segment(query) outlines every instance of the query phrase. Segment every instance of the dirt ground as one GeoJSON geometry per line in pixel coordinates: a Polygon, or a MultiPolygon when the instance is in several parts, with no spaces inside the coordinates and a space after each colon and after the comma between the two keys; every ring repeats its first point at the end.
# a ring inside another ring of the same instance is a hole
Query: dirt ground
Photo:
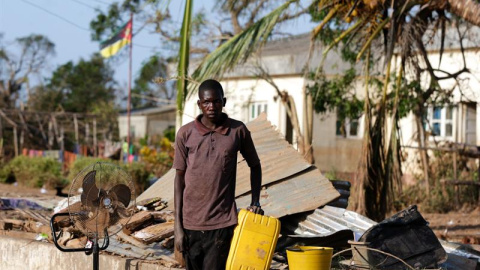
{"type": "Polygon", "coordinates": [[[14,186],[13,184],[4,184],[0,183],[0,196],[5,197],[38,197],[53,196],[57,193],[56,192],[55,190],[49,190],[44,194],[41,193],[39,188],[30,188],[18,186],[14,186]]]}
{"type": "MultiPolygon", "coordinates": [[[[445,214],[437,213],[421,213],[424,218],[429,222],[431,228],[439,238],[454,242],[460,242],[468,244],[480,244],[480,207],[473,210],[467,211],[450,212],[445,214]]],[[[51,198],[55,198],[56,190],[48,190],[43,195],[38,188],[29,188],[5,184],[0,184],[0,197],[28,197],[51,198]]],[[[68,189],[62,192],[68,193],[68,189]]],[[[62,198],[56,198],[60,200],[62,198]]]]}
{"type": "Polygon", "coordinates": [[[430,228],[434,231],[438,238],[454,242],[460,242],[466,244],[480,244],[480,208],[476,208],[475,210],[462,212],[452,212],[444,214],[435,213],[421,214],[430,224],[430,228]]]}

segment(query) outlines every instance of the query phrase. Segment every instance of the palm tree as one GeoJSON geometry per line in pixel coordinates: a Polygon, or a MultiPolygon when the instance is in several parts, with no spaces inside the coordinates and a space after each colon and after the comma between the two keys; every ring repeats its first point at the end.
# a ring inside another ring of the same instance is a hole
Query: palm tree
{"type": "Polygon", "coordinates": [[[187,0],[185,4],[185,8],[181,31],[180,42],[179,60],[178,69],[177,92],[177,104],[176,127],[177,132],[182,125],[183,108],[185,103],[188,88],[187,87],[187,81],[189,61],[190,45],[190,35],[191,17],[193,1],[191,0],[187,0]]]}

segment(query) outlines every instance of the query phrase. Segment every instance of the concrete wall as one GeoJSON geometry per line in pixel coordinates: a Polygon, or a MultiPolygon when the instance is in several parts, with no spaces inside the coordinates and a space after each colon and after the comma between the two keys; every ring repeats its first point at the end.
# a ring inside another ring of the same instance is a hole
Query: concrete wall
{"type": "MultiPolygon", "coordinates": [[[[130,131],[135,133],[135,138],[142,138],[144,137],[147,130],[147,117],[145,116],[136,116],[132,115],[130,118],[130,126],[135,130],[130,131]]],[[[128,125],[127,124],[128,120],[126,116],[120,116],[119,118],[118,116],[119,130],[119,134],[120,138],[126,138],[127,136],[127,129],[128,125]]]]}
{"type": "MultiPolygon", "coordinates": [[[[22,270],[26,269],[31,270],[63,270],[67,269],[76,270],[84,270],[93,269],[93,256],[86,256],[84,252],[60,252],[53,244],[40,242],[29,240],[0,236],[0,269],[5,270],[22,270]]],[[[138,260],[123,258],[119,256],[115,256],[100,254],[99,261],[99,269],[118,270],[124,269],[127,270],[131,269],[146,270],[173,269],[178,268],[167,268],[156,264],[138,260]]]]}

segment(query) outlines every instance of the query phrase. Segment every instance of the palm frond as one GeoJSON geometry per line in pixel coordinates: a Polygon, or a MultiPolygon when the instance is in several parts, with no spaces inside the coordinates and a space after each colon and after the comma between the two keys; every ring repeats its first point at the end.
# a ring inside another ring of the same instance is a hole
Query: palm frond
{"type": "MultiPolygon", "coordinates": [[[[192,76],[195,80],[200,81],[209,78],[221,78],[225,72],[229,71],[237,65],[243,63],[262,45],[266,42],[278,20],[281,14],[288,8],[291,3],[299,1],[297,0],[290,0],[280,6],[251,26],[235,36],[220,46],[206,57],[193,73],[192,76]]],[[[189,95],[193,94],[193,91],[190,91],[189,95]]]]}
{"type": "Polygon", "coordinates": [[[362,19],[359,19],[356,23],[346,30],[339,35],[335,40],[331,42],[327,48],[323,51],[323,55],[325,59],[325,57],[328,52],[342,40],[355,30],[360,26],[364,24],[364,23],[367,19],[367,17],[366,17],[362,19]]]}
{"type": "Polygon", "coordinates": [[[191,16],[193,0],[187,0],[186,3],[182,25],[181,34],[178,69],[178,76],[179,78],[177,82],[177,121],[176,125],[177,131],[182,124],[181,118],[183,114],[183,107],[187,93],[187,80],[184,78],[188,76],[189,54],[189,48],[191,16]]]}
{"type": "Polygon", "coordinates": [[[332,19],[339,9],[340,9],[341,5],[335,5],[323,19],[321,23],[315,27],[312,33],[314,39],[315,38],[316,38],[321,31],[328,22],[332,19]]]}
{"type": "Polygon", "coordinates": [[[387,17],[380,23],[374,31],[369,37],[369,38],[365,43],[360,51],[357,56],[357,61],[360,60],[363,54],[368,47],[370,47],[370,45],[372,42],[378,35],[383,29],[385,25],[389,22],[391,18],[389,17],[387,17]]]}

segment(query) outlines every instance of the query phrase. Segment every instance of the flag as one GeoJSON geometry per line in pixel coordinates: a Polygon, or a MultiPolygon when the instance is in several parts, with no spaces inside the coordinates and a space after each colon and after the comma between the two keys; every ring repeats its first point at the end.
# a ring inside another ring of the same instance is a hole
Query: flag
{"type": "Polygon", "coordinates": [[[108,58],[114,55],[122,48],[127,44],[131,43],[132,35],[132,19],[124,25],[109,39],[105,41],[101,42],[101,54],[104,58],[108,58]]]}

